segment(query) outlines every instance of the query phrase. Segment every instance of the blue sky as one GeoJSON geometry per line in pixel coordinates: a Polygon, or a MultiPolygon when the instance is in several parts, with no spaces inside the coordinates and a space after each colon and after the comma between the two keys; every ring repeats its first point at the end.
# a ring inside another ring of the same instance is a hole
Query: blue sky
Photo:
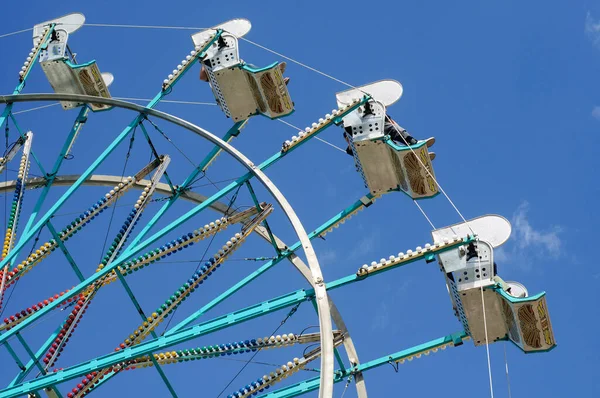
{"type": "MultiPolygon", "coordinates": [[[[436,178],[467,219],[488,213],[504,214],[513,224],[512,240],[496,253],[501,277],[522,282],[533,293],[545,290],[558,347],[548,354],[525,355],[510,344],[490,345],[495,397],[507,396],[504,349],[508,360],[511,393],[517,396],[599,396],[600,388],[595,372],[600,362],[600,350],[594,332],[600,325],[593,309],[600,298],[596,285],[600,279],[590,248],[595,248],[596,200],[598,189],[593,170],[598,168],[600,101],[597,73],[600,66],[600,5],[591,1],[415,2],[199,2],[111,1],[92,3],[34,1],[26,8],[15,2],[7,3],[0,34],[28,28],[41,21],[73,11],[84,12],[88,23],[207,27],[238,16],[250,19],[254,27],[247,38],[354,85],[391,77],[404,85],[404,96],[388,112],[418,138],[436,136],[436,178]]],[[[337,291],[331,295],[342,312],[363,362],[459,330],[437,265],[418,263],[337,291]]],[[[192,48],[191,31],[110,28],[88,26],[73,34],[69,43],[81,61],[96,59],[101,70],[115,73],[114,97],[152,98],[166,76],[192,48]]],[[[326,281],[353,273],[360,265],[430,242],[430,227],[414,204],[400,193],[389,194],[315,245],[326,281]]],[[[291,203],[309,231],[366,193],[349,156],[315,139],[267,172],[291,203]]],[[[397,375],[390,366],[369,372],[365,378],[371,396],[398,395],[483,397],[489,394],[485,348],[469,344],[402,365],[397,375]]],[[[64,367],[111,351],[140,322],[123,289],[115,284],[101,291],[58,364],[64,367]]],[[[297,111],[285,120],[303,129],[336,107],[334,94],[345,86],[288,61],[289,88],[297,111]]],[[[243,364],[235,361],[213,360],[164,367],[180,396],[192,393],[216,397],[243,364]]],[[[3,317],[77,283],[66,262],[57,252],[23,279],[13,294],[3,317]]],[[[63,174],[80,173],[133,117],[131,113],[117,110],[91,116],[75,146],[74,159],[64,165],[63,174]]],[[[17,115],[20,125],[35,132],[34,148],[44,164],[52,162],[76,114],[55,107],[17,115]]],[[[157,264],[129,279],[132,287],[147,312],[161,304],[195,269],[195,263],[157,264]]],[[[216,316],[308,285],[285,261],[206,316],[216,316]]],[[[282,142],[295,134],[294,128],[256,116],[233,144],[256,163],[277,152],[282,142]]],[[[97,266],[110,218],[109,213],[67,244],[86,276],[97,266]]],[[[174,319],[180,319],[259,266],[256,262],[232,261],[184,305],[174,319]]],[[[1,38],[0,93],[12,93],[18,71],[31,46],[30,33],[1,38]]],[[[164,396],[168,393],[152,368],[120,375],[95,393],[100,396],[131,393],[164,396]]],[[[214,106],[162,104],[158,107],[222,136],[232,123],[214,106]]],[[[197,346],[268,335],[286,315],[283,311],[201,339],[186,346],[197,346]]],[[[195,68],[167,99],[206,102],[214,100],[208,87],[197,80],[195,68]]],[[[211,147],[182,130],[159,123],[188,157],[197,163],[211,147]]],[[[420,203],[437,227],[461,220],[442,195],[420,203]]],[[[191,166],[172,146],[154,134],[158,151],[174,157],[168,173],[181,183],[191,166]]],[[[241,175],[243,169],[222,155],[207,174],[214,183],[241,175]]],[[[318,321],[311,306],[305,303],[280,331],[297,332],[318,321]]],[[[95,187],[79,192],[59,214],[82,211],[106,190],[95,187]]],[[[241,58],[258,66],[279,60],[277,56],[242,41],[241,58]]],[[[62,318],[55,315],[24,334],[33,347],[39,346],[62,318]]],[[[251,363],[224,395],[273,370],[270,366],[251,363]]],[[[254,361],[279,364],[302,354],[303,347],[260,353],[254,361]]],[[[126,173],[134,174],[148,160],[148,150],[138,134],[126,173]]],[[[271,247],[254,237],[233,258],[273,255],[271,247]]],[[[120,175],[124,167],[125,143],[97,172],[120,175]]],[[[278,209],[270,220],[275,232],[288,243],[295,241],[292,230],[278,209]]],[[[5,349],[0,350],[0,386],[6,386],[17,370],[5,349]]],[[[34,71],[24,92],[51,92],[40,67],[34,71]]],[[[207,211],[179,231],[184,233],[218,216],[207,211]]],[[[321,137],[338,146],[344,145],[340,129],[329,129],[321,137]]],[[[207,243],[178,256],[178,261],[199,259],[207,243]]],[[[207,251],[214,252],[233,231],[226,231],[207,251]]],[[[170,220],[190,208],[189,203],[174,207],[170,220]]],[[[305,371],[288,380],[293,382],[316,375],[305,371]]],[[[206,196],[217,190],[210,184],[197,189],[206,196]]],[[[113,233],[127,207],[116,210],[113,233]]],[[[28,192],[24,215],[37,195],[28,192]]],[[[252,203],[243,191],[236,205],[252,203]]],[[[71,216],[58,215],[57,228],[71,216]]],[[[344,384],[337,385],[334,396],[342,396],[344,384]]],[[[16,111],[43,104],[15,105],[16,111]]],[[[256,186],[262,200],[270,201],[261,187],[256,186]]],[[[344,397],[356,396],[351,385],[344,397]]],[[[56,199],[64,190],[58,189],[49,197],[56,199]]]]}

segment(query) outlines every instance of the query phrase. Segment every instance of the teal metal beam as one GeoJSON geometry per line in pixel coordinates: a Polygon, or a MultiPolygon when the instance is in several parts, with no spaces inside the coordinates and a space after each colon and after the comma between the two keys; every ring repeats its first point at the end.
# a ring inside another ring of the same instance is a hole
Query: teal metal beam
{"type": "MultiPolygon", "coordinates": [[[[53,166],[51,173],[45,176],[46,183],[39,196],[20,237],[19,242],[21,241],[23,237],[30,229],[42,206],[62,164],[73,141],[79,132],[84,123],[87,121],[87,115],[89,111],[89,107],[82,107],[66,140],[53,166]]],[[[19,257],[19,253],[17,250],[15,257],[19,257]]]]}
{"type": "Polygon", "coordinates": [[[66,247],[50,221],[48,221],[46,226],[53,237],[62,251],[73,270],[81,282],[85,279],[79,268],[66,247]]]}
{"type": "Polygon", "coordinates": [[[50,173],[45,176],[46,180],[46,184],[42,190],[25,226],[23,232],[24,233],[28,232],[41,208],[64,160],[68,150],[74,139],[77,135],[87,119],[87,115],[89,111],[89,107],[82,107],[77,117],[55,162],[50,173]]]}
{"type": "MultiPolygon", "coordinates": [[[[171,394],[174,398],[178,398],[178,397],[174,389],[169,381],[160,364],[156,360],[153,355],[150,355],[150,358],[154,365],[161,378],[171,394]]],[[[108,382],[109,376],[104,377],[106,378],[108,382]]]]}
{"type": "MultiPolygon", "coordinates": [[[[20,333],[17,333],[17,338],[21,344],[25,349],[25,350],[32,360],[35,360],[35,355],[20,333]]],[[[46,370],[44,368],[39,362],[40,361],[35,361],[35,364],[43,375],[47,374],[46,370]]]]}
{"type": "MultiPolygon", "coordinates": [[[[218,149],[213,148],[213,149],[199,164],[184,181],[175,193],[161,208],[144,227],[140,233],[134,238],[129,246],[134,246],[138,244],[170,208],[173,204],[190,186],[200,173],[202,173],[218,152],[218,149]]],[[[245,123],[245,121],[241,121],[234,124],[228,131],[222,139],[226,142],[239,134],[239,130],[245,123]]]]}
{"type": "MultiPolygon", "coordinates": [[[[221,147],[215,146],[209,153],[198,165],[194,172],[190,174],[186,180],[181,184],[181,189],[186,189],[190,186],[192,182],[200,173],[205,171],[210,164],[221,150],[221,147]]],[[[241,130],[246,124],[249,120],[244,120],[237,122],[229,129],[225,135],[222,140],[228,143],[235,137],[236,137],[240,134],[241,130]]]]}
{"type": "Polygon", "coordinates": [[[11,346],[9,342],[5,342],[3,345],[5,346],[9,353],[15,361],[17,365],[21,370],[25,369],[25,367],[14,350],[11,346]]]}
{"type": "MultiPolygon", "coordinates": [[[[49,40],[55,27],[55,24],[51,24],[49,29],[45,36],[41,40],[41,45],[35,53],[30,62],[30,66],[36,63],[39,57],[41,47],[45,46],[49,40]]],[[[20,94],[26,85],[26,81],[33,67],[31,66],[26,69],[24,76],[20,77],[20,82],[13,91],[13,95],[20,94]]],[[[0,116],[0,126],[2,126],[9,115],[11,115],[13,104],[8,103],[0,116]]]]}
{"type": "MultiPolygon", "coordinates": [[[[24,339],[21,334],[17,334],[17,338],[28,354],[40,371],[41,374],[46,375],[47,373],[43,366],[37,361],[35,356],[31,349],[24,339]]],[[[58,390],[56,386],[52,386],[50,387],[58,397],[61,397],[60,391],[58,390]]]]}
{"type": "MultiPolygon", "coordinates": [[[[124,277],[121,273],[121,272],[116,271],[115,273],[117,276],[119,280],[125,289],[130,299],[134,305],[138,313],[143,321],[146,321],[147,317],[141,306],[132,291],[129,285],[126,281],[124,277]]],[[[157,337],[154,332],[154,331],[151,332],[155,338],[157,337]]]]}
{"type": "MultiPolygon", "coordinates": [[[[46,176],[46,172],[45,169],[42,164],[37,157],[33,149],[34,148],[31,148],[30,153],[42,174],[42,175],[46,176]]],[[[21,130],[13,114],[11,112],[10,117],[14,124],[21,138],[25,139],[25,136],[22,129],[21,130]]]]}
{"type": "MultiPolygon", "coordinates": [[[[464,332],[458,332],[394,353],[390,355],[381,357],[372,361],[361,364],[347,371],[336,371],[334,378],[334,384],[345,380],[348,375],[360,372],[365,372],[372,369],[412,357],[417,354],[432,350],[449,344],[460,345],[469,336],[464,332]]],[[[289,398],[299,396],[315,390],[319,388],[319,377],[315,377],[261,396],[263,398],[289,398]]]]}
{"type": "MultiPolygon", "coordinates": [[[[301,242],[299,241],[292,245],[276,259],[269,261],[217,297],[189,316],[184,320],[165,333],[165,335],[170,335],[187,326],[208,311],[226,299],[258,277],[278,263],[286,259],[296,251],[302,247],[301,242]]],[[[313,239],[317,237],[350,214],[370,201],[371,197],[370,194],[365,197],[368,200],[360,199],[351,205],[308,234],[309,239],[313,239]]]]}
{"type": "MultiPolygon", "coordinates": [[[[143,123],[142,121],[139,125],[156,159],[160,159],[160,156],[156,150],[143,123]]],[[[175,193],[175,189],[170,178],[166,172],[165,170],[164,176],[173,193],[175,193]]]]}
{"type": "MultiPolygon", "coordinates": [[[[130,299],[136,308],[142,320],[142,321],[146,321],[147,317],[141,306],[132,291],[130,287],[121,273],[117,270],[115,272],[120,281],[128,294],[130,299]]],[[[152,354],[150,358],[154,365],[161,378],[169,391],[174,398],[178,397],[173,387],[162,369],[160,364],[156,361],[152,354]]],[[[158,338],[158,336],[153,329],[151,333],[154,338],[158,338]]],[[[108,379],[117,373],[113,373],[104,377],[108,379]]]]}
{"type": "Polygon", "coordinates": [[[59,325],[42,346],[35,354],[35,357],[30,360],[24,368],[21,368],[22,370],[9,385],[9,387],[13,386],[21,382],[30,372],[39,360],[50,347],[62,329],[62,325],[63,324],[59,325]]]}
{"type": "MultiPolygon", "coordinates": [[[[222,150],[219,146],[214,146],[213,148],[202,162],[201,171],[205,172],[209,166],[216,158],[222,150]]],[[[231,134],[228,133],[223,139],[225,142],[230,143],[233,138],[237,137],[245,126],[249,119],[245,119],[238,122],[234,125],[235,129],[230,130],[231,134]]]]}
{"type": "MultiPolygon", "coordinates": [[[[273,246],[278,256],[281,255],[281,251],[277,245],[276,241],[266,219],[262,223],[265,228],[266,229],[269,236],[270,242],[273,246]]],[[[259,202],[257,197],[251,184],[250,181],[247,181],[246,184],[247,187],[255,205],[255,206],[259,212],[261,211],[260,202],[259,202]]]]}

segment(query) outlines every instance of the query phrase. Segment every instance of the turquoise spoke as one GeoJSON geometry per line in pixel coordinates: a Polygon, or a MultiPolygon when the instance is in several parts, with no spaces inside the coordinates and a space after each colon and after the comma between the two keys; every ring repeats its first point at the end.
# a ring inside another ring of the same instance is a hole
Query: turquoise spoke
{"type": "MultiPolygon", "coordinates": [[[[45,170],[42,164],[39,160],[35,154],[33,147],[30,151],[30,153],[43,176],[47,175],[45,170]]],[[[12,113],[11,112],[10,117],[14,124],[21,138],[25,139],[25,136],[23,132],[20,128],[17,122],[12,113]]]]}
{"type": "Polygon", "coordinates": [[[85,279],[79,268],[72,257],[58,234],[50,221],[46,225],[51,234],[63,253],[67,259],[73,270],[81,282],[85,279]]]}
{"type": "MultiPolygon", "coordinates": [[[[353,368],[349,371],[336,371],[334,377],[334,384],[343,381],[350,374],[366,371],[413,356],[417,354],[451,344],[456,346],[461,345],[463,340],[469,336],[464,332],[459,332],[442,337],[386,356],[381,357],[375,360],[361,364],[353,368]]],[[[318,389],[320,381],[319,376],[260,396],[264,398],[289,398],[299,396],[318,389]]]]}

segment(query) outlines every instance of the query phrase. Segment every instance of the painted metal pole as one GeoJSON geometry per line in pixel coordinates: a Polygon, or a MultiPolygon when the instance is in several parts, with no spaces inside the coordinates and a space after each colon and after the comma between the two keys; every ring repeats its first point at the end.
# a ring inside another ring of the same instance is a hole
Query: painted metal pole
{"type": "MultiPolygon", "coordinates": [[[[19,341],[22,345],[30,357],[34,362],[40,371],[41,374],[43,375],[47,374],[46,370],[43,367],[36,359],[35,361],[36,358],[34,354],[29,346],[21,335],[22,334],[17,334],[17,337],[19,341]]],[[[61,396],[60,392],[55,385],[50,387],[53,390],[55,394],[59,397],[61,396]]]]}
{"type": "MultiPolygon", "coordinates": [[[[417,261],[430,259],[433,255],[455,249],[460,246],[467,244],[474,240],[473,238],[466,238],[426,252],[416,253],[409,258],[395,264],[380,268],[372,271],[363,277],[356,274],[352,274],[327,283],[326,289],[329,291],[357,282],[364,280],[368,278],[417,261]]],[[[248,278],[255,277],[254,275],[260,271],[264,272],[263,268],[272,266],[272,262],[278,262],[285,258],[283,256],[277,259],[269,261],[258,270],[248,276],[228,290],[180,323],[170,330],[164,335],[171,335],[184,328],[204,313],[215,306],[229,296],[249,282],[248,278]]],[[[325,224],[313,232],[309,235],[314,238],[327,229],[325,224]]],[[[292,245],[286,255],[290,255],[297,249],[300,242],[298,242],[294,245],[292,245]]],[[[332,220],[338,218],[336,215],[332,220]]]]}
{"type": "Polygon", "coordinates": [[[79,268],[70,254],[64,243],[49,220],[46,225],[46,226],[53,237],[57,243],[59,247],[67,259],[67,260],[80,281],[82,281],[85,279],[79,268]]]}
{"type": "MultiPolygon", "coordinates": [[[[116,274],[126,291],[137,310],[142,320],[142,321],[146,321],[147,317],[146,315],[130,287],[121,273],[117,271],[116,274]]],[[[155,368],[169,391],[174,398],[178,397],[172,385],[168,379],[161,366],[151,354],[150,358],[153,363],[155,368]]],[[[150,332],[154,338],[158,338],[158,336],[154,330],[150,332]]],[[[104,378],[108,378],[111,376],[109,375],[104,378]]]]}
{"type": "MultiPolygon", "coordinates": [[[[46,175],[46,172],[44,167],[35,154],[35,153],[32,148],[31,151],[31,156],[32,156],[42,175],[46,175]]],[[[13,114],[11,112],[10,117],[21,138],[25,139],[25,135],[20,127],[13,114]]]]}
{"type": "MultiPolygon", "coordinates": [[[[8,386],[11,387],[21,382],[30,372],[39,360],[50,347],[54,341],[56,337],[62,329],[62,323],[55,330],[46,341],[42,346],[35,354],[34,358],[31,359],[22,370],[8,386]]],[[[64,308],[69,308],[68,306],[64,308]]]]}
{"type": "MultiPolygon", "coordinates": [[[[165,335],[170,335],[186,327],[201,316],[213,308],[258,277],[278,263],[295,253],[302,245],[300,240],[292,245],[277,258],[269,261],[218,296],[182,321],[167,331],[165,335]]],[[[319,236],[341,220],[364,205],[364,200],[358,200],[345,209],[311,232],[308,236],[311,240],[319,236]]]]}
{"type": "MultiPolygon", "coordinates": [[[[186,179],[175,193],[159,210],[132,241],[129,246],[135,246],[151,229],[162,217],[179,197],[185,192],[196,178],[208,165],[214,158],[220,149],[217,145],[199,164],[186,179]]],[[[228,131],[223,138],[223,141],[228,142],[233,137],[238,135],[240,130],[246,121],[241,121],[234,124],[228,131]]]]}
{"type": "MultiPolygon", "coordinates": [[[[464,332],[457,332],[401,351],[364,363],[347,371],[339,371],[335,373],[334,379],[334,383],[342,382],[346,377],[357,372],[364,372],[388,364],[411,358],[422,353],[441,348],[444,349],[448,346],[457,346],[462,344],[463,340],[467,339],[468,335],[464,332]]],[[[319,378],[317,377],[303,381],[270,393],[259,396],[262,398],[289,398],[299,396],[315,390],[319,387],[319,378]]]]}
{"type": "Polygon", "coordinates": [[[15,361],[15,362],[20,369],[22,370],[25,368],[23,364],[18,356],[12,347],[9,342],[6,342],[3,344],[8,351],[9,353],[15,361]]]}
{"type": "MultiPolygon", "coordinates": [[[[51,24],[48,30],[45,34],[41,39],[38,45],[32,48],[32,56],[30,61],[25,61],[28,63],[22,67],[26,68],[25,69],[19,79],[19,83],[13,91],[12,95],[17,95],[21,93],[24,88],[26,84],[26,81],[31,71],[33,66],[37,61],[39,57],[41,51],[50,39],[55,27],[55,24],[51,24]]],[[[8,102],[5,108],[0,116],[0,127],[5,123],[7,117],[11,115],[13,104],[8,102]]]]}
{"type": "Polygon", "coordinates": [[[45,176],[46,180],[46,183],[36,203],[24,228],[23,233],[28,232],[36,218],[39,211],[44,202],[51,187],[64,160],[68,150],[72,143],[74,138],[79,132],[83,125],[87,117],[89,111],[89,107],[85,106],[81,108],[72,128],[69,133],[61,150],[49,174],[45,176]]]}
{"type": "MultiPolygon", "coordinates": [[[[267,221],[268,220],[264,220],[262,224],[269,236],[269,241],[274,248],[278,256],[281,255],[281,251],[277,245],[276,241],[267,221]]],[[[260,211],[260,203],[251,185],[250,181],[247,181],[246,184],[248,190],[252,198],[256,208],[260,211]]]]}
{"type": "MultiPolygon", "coordinates": [[[[24,235],[29,231],[42,206],[62,164],[68,151],[72,144],[74,139],[87,119],[87,115],[89,111],[89,107],[83,106],[78,115],[57,158],[50,173],[43,176],[46,180],[45,185],[36,202],[28,220],[23,230],[19,243],[23,240],[24,235]]],[[[17,250],[13,256],[18,257],[19,253],[17,250]]],[[[78,276],[82,280],[84,278],[78,276]]]]}

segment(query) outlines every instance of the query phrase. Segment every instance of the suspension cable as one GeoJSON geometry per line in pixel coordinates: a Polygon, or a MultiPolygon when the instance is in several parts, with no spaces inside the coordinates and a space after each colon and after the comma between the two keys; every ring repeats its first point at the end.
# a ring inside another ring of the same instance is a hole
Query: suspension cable
{"type": "MultiPolygon", "coordinates": [[[[316,139],[340,151],[344,153],[346,153],[346,151],[339,147],[329,142],[328,141],[317,136],[315,136],[316,139]]],[[[280,118],[281,119],[275,119],[278,121],[295,129],[299,131],[299,132],[303,132],[303,130],[292,124],[280,118]]]]}
{"type": "Polygon", "coordinates": [[[428,222],[433,229],[435,230],[436,228],[428,216],[416,200],[413,199],[413,203],[416,205],[428,222]]]}
{"type": "Polygon", "coordinates": [[[27,28],[29,29],[25,29],[17,31],[4,34],[0,35],[0,38],[3,38],[18,34],[28,32],[33,30],[33,28],[27,28]]]}
{"type": "Polygon", "coordinates": [[[508,398],[512,398],[510,380],[508,363],[507,354],[506,348],[507,344],[505,341],[503,345],[504,347],[504,353],[505,369],[507,382],[508,394],[508,398]]]}

